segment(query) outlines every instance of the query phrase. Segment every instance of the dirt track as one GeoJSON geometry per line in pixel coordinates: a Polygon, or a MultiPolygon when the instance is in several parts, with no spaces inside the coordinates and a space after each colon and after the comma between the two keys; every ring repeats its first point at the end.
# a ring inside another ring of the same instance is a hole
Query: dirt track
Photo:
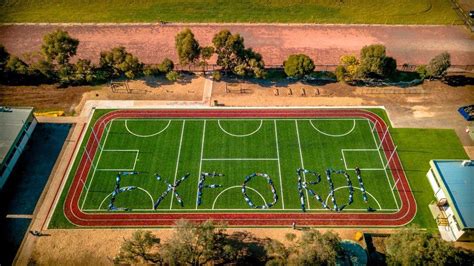
{"type": "Polygon", "coordinates": [[[50,25],[30,25],[0,26],[0,43],[4,44],[11,53],[19,55],[39,49],[44,34],[60,27],[68,31],[73,37],[78,38],[81,42],[79,47],[78,56],[87,58],[97,62],[100,52],[120,45],[124,46],[146,63],[156,63],[167,57],[177,61],[174,45],[174,38],[177,32],[186,27],[191,28],[202,46],[209,45],[214,34],[225,28],[244,36],[247,45],[262,54],[267,65],[279,65],[291,53],[304,53],[310,55],[317,64],[337,64],[341,54],[356,53],[366,44],[381,43],[387,47],[388,54],[396,59],[399,64],[407,63],[416,64],[427,63],[430,58],[443,51],[449,51],[452,56],[452,63],[460,65],[474,64],[474,38],[463,26],[376,26],[354,25],[225,25],[204,25],[170,24],[166,25],[115,25],[111,26],[97,25],[66,26],[50,25]]]}

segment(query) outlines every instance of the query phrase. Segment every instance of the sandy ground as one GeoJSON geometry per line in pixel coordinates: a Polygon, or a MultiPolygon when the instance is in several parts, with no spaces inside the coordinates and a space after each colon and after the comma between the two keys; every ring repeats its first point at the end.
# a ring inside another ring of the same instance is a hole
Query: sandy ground
{"type": "Polygon", "coordinates": [[[239,33],[245,38],[247,46],[262,54],[267,65],[281,65],[290,53],[304,53],[312,57],[317,64],[337,64],[341,55],[353,53],[358,54],[361,47],[368,44],[380,43],[386,46],[389,55],[395,58],[400,65],[405,63],[414,64],[425,64],[435,55],[447,50],[451,55],[453,64],[461,65],[474,64],[474,52],[472,48],[474,44],[473,36],[462,26],[415,26],[339,25],[241,25],[171,24],[164,25],[114,25],[110,26],[94,25],[69,26],[65,25],[0,25],[0,41],[10,53],[18,55],[39,50],[43,35],[54,30],[59,27],[69,32],[71,36],[79,39],[78,57],[90,59],[94,62],[98,62],[100,52],[120,45],[139,57],[144,63],[158,63],[167,56],[177,63],[177,57],[174,45],[175,34],[186,27],[191,28],[199,42],[203,46],[211,44],[212,38],[217,32],[225,28],[235,33],[239,33]]]}
{"type": "Polygon", "coordinates": [[[0,85],[0,105],[13,106],[33,106],[38,111],[64,111],[68,115],[79,114],[86,100],[154,100],[167,101],[171,100],[176,101],[200,101],[204,97],[202,96],[205,79],[198,75],[194,76],[184,76],[180,82],[172,83],[162,78],[146,78],[129,82],[130,93],[123,88],[121,88],[114,93],[108,85],[98,86],[87,86],[63,88],[59,88],[55,85],[25,86],[8,86],[0,85]]]}

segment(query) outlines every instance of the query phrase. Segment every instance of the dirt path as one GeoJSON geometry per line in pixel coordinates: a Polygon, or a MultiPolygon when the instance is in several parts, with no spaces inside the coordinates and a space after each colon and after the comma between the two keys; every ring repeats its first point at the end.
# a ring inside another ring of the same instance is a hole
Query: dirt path
{"type": "Polygon", "coordinates": [[[39,50],[43,35],[59,27],[66,30],[81,42],[78,51],[78,57],[87,58],[97,63],[101,51],[120,45],[124,46],[146,63],[158,63],[167,56],[176,62],[177,58],[174,46],[175,35],[183,28],[188,27],[194,32],[201,45],[209,45],[214,34],[225,27],[235,33],[239,33],[245,38],[247,46],[262,54],[267,65],[280,65],[291,53],[304,53],[310,55],[317,64],[337,64],[341,55],[349,53],[357,53],[365,45],[376,43],[384,44],[387,48],[389,55],[397,59],[397,63],[423,64],[439,52],[448,51],[452,56],[452,63],[460,65],[474,64],[474,38],[463,26],[386,26],[376,25],[372,26],[362,25],[265,25],[233,24],[229,25],[183,24],[151,25],[88,25],[79,26],[43,25],[0,25],[0,43],[4,44],[10,53],[21,55],[27,52],[39,50]]]}

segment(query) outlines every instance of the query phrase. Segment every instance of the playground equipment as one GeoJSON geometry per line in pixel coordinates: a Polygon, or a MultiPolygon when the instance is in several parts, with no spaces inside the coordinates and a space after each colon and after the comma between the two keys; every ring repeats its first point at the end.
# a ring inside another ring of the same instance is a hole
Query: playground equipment
{"type": "Polygon", "coordinates": [[[123,82],[121,81],[110,81],[109,86],[111,89],[113,93],[115,93],[119,92],[123,90],[125,90],[126,93],[131,93],[132,91],[129,86],[128,81],[129,80],[127,80],[123,82]]]}

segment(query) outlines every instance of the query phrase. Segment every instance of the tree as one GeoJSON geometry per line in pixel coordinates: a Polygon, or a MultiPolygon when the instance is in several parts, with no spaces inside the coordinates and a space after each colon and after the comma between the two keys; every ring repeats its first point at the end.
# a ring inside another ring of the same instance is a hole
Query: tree
{"type": "Polygon", "coordinates": [[[221,66],[226,73],[230,71],[237,75],[242,76],[251,75],[262,79],[266,74],[264,70],[265,65],[261,55],[250,48],[246,49],[244,43],[244,39],[238,34],[233,34],[227,30],[222,30],[214,36],[213,41],[215,51],[218,56],[217,61],[217,65],[221,66]]]}
{"type": "Polygon", "coordinates": [[[427,66],[427,71],[429,76],[436,78],[441,78],[447,75],[447,70],[451,65],[450,58],[450,54],[446,52],[444,52],[432,58],[427,66]]]}
{"type": "Polygon", "coordinates": [[[340,65],[336,67],[335,72],[336,77],[337,81],[344,82],[346,81],[347,71],[345,67],[341,65],[340,65]]]}
{"type": "Polygon", "coordinates": [[[361,49],[360,56],[360,69],[362,76],[367,77],[383,77],[383,63],[386,56],[386,51],[385,46],[378,44],[373,45],[365,46],[361,49]]]}
{"type": "Polygon", "coordinates": [[[90,83],[96,80],[95,69],[90,60],[84,59],[79,59],[74,66],[74,73],[73,77],[74,83],[78,84],[85,84],[90,83]]]}
{"type": "Polygon", "coordinates": [[[188,27],[176,35],[175,40],[175,44],[177,51],[179,59],[180,64],[185,65],[193,64],[200,56],[200,45],[194,37],[194,35],[190,29],[188,27]]]}
{"type": "Polygon", "coordinates": [[[387,261],[389,264],[408,265],[472,265],[473,259],[472,253],[468,254],[461,250],[456,248],[450,243],[445,241],[426,232],[418,230],[415,228],[409,228],[407,229],[401,230],[387,238],[385,242],[386,248],[387,261]]]}
{"type": "Polygon", "coordinates": [[[61,65],[67,64],[72,56],[76,55],[78,45],[80,41],[69,36],[68,32],[59,29],[44,36],[42,45],[41,49],[47,60],[51,62],[55,62],[56,64],[61,65]]]}
{"type": "Polygon", "coordinates": [[[223,245],[225,236],[224,229],[219,228],[211,221],[207,221],[201,224],[197,225],[185,220],[181,220],[177,222],[174,234],[168,242],[163,245],[162,250],[163,259],[166,264],[187,264],[198,265],[205,264],[214,260],[218,260],[223,256],[224,252],[223,245]]]}
{"type": "Polygon", "coordinates": [[[221,66],[224,71],[233,71],[236,66],[240,64],[241,59],[243,56],[245,48],[244,43],[244,39],[238,34],[233,34],[228,30],[222,30],[214,36],[212,41],[214,45],[216,54],[218,55],[217,61],[217,65],[221,66]]]}
{"type": "Polygon", "coordinates": [[[0,75],[5,70],[5,66],[7,63],[10,57],[10,55],[6,49],[1,43],[0,46],[0,75]]]}
{"type": "Polygon", "coordinates": [[[170,72],[174,69],[174,65],[173,61],[168,58],[166,58],[158,65],[158,69],[161,73],[165,73],[165,74],[170,72]]]}
{"type": "Polygon", "coordinates": [[[143,69],[143,65],[136,56],[134,56],[130,53],[128,53],[124,47],[120,46],[112,49],[109,51],[105,51],[100,53],[100,67],[107,73],[109,78],[125,77],[129,79],[133,79],[141,74],[143,69]]]}
{"type": "Polygon", "coordinates": [[[382,76],[385,77],[392,77],[396,74],[397,68],[397,63],[395,59],[391,57],[385,57],[383,61],[382,69],[382,76]]]}
{"type": "Polygon", "coordinates": [[[346,73],[345,74],[345,78],[349,80],[353,80],[354,79],[358,76],[359,72],[360,64],[359,60],[353,55],[345,55],[340,58],[340,63],[344,68],[346,73]]]}
{"type": "Polygon", "coordinates": [[[267,240],[264,245],[265,250],[267,254],[267,261],[266,265],[288,265],[288,258],[290,255],[290,251],[282,243],[276,240],[271,239],[267,239],[267,240]]]}
{"type": "Polygon", "coordinates": [[[342,250],[339,244],[341,240],[338,235],[330,231],[323,234],[315,230],[304,231],[301,237],[295,244],[290,247],[291,253],[289,260],[289,264],[298,265],[334,265],[336,262],[336,257],[341,254],[342,250]]]}
{"type": "Polygon", "coordinates": [[[210,46],[206,46],[208,47],[202,47],[200,52],[200,56],[201,60],[200,65],[203,66],[203,72],[205,72],[208,64],[207,61],[211,58],[214,53],[214,47],[210,46]]]}
{"type": "Polygon", "coordinates": [[[138,230],[140,231],[135,231],[130,239],[125,239],[121,246],[119,253],[114,259],[114,264],[129,264],[133,263],[148,264],[152,263],[157,264],[162,264],[162,259],[159,252],[160,243],[160,239],[155,236],[149,231],[142,231],[138,230]]]}
{"type": "Polygon", "coordinates": [[[283,62],[285,74],[290,77],[299,79],[313,72],[313,71],[315,67],[314,63],[312,59],[306,55],[302,54],[294,54],[289,56],[287,60],[283,62]]]}
{"type": "Polygon", "coordinates": [[[8,60],[5,65],[4,68],[4,73],[5,79],[7,83],[14,84],[21,84],[28,80],[29,72],[29,66],[17,56],[9,56],[8,60]]]}
{"type": "Polygon", "coordinates": [[[50,61],[44,59],[40,59],[35,63],[30,65],[30,70],[40,83],[41,82],[56,82],[58,77],[54,66],[50,61]]]}

